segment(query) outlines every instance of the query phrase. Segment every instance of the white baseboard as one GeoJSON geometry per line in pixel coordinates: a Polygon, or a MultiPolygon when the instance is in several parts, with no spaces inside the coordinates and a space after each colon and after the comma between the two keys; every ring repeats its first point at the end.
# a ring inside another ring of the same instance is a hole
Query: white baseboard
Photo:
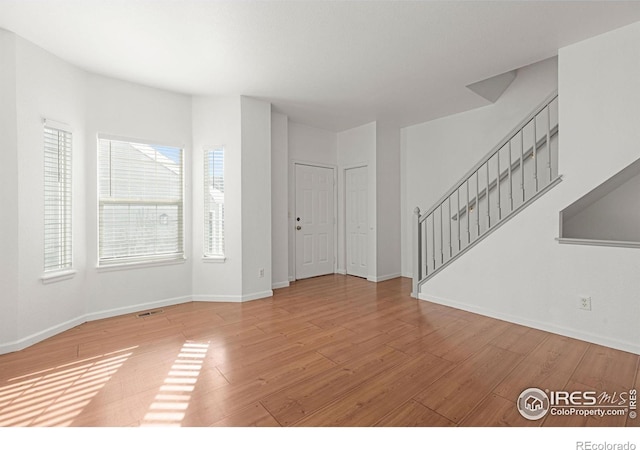
{"type": "Polygon", "coordinates": [[[15,341],[0,345],[0,354],[4,354],[21,350],[86,322],[98,320],[132,313],[160,307],[170,306],[191,301],[191,296],[184,296],[153,302],[143,303],[121,308],[117,308],[90,313],[82,315],[28,336],[15,341]]]}
{"type": "Polygon", "coordinates": [[[192,301],[203,302],[222,302],[237,303],[242,302],[242,295],[192,295],[191,297],[192,301]]]}
{"type": "Polygon", "coordinates": [[[335,273],[342,275],[346,275],[346,270],[344,269],[337,269],[335,273]]]}
{"type": "Polygon", "coordinates": [[[495,311],[481,307],[426,294],[420,293],[418,299],[443,305],[516,324],[572,338],[640,355],[640,344],[622,341],[595,334],[557,325],[495,311]]]}
{"type": "Polygon", "coordinates": [[[249,294],[224,296],[216,295],[212,296],[208,295],[197,295],[177,297],[151,302],[144,303],[123,307],[88,313],[48,328],[42,331],[11,342],[0,344],[0,354],[10,353],[21,350],[55,335],[68,330],[83,323],[142,311],[156,308],[170,306],[193,301],[228,302],[244,302],[273,296],[273,290],[268,290],[249,294]]]}
{"type": "Polygon", "coordinates": [[[193,301],[208,302],[224,302],[237,303],[249,301],[273,296],[273,290],[264,291],[250,294],[238,295],[193,295],[190,297],[193,301]]]}
{"type": "Polygon", "coordinates": [[[288,282],[293,282],[295,281],[295,277],[293,276],[289,276],[288,280],[290,281],[288,282]]]}
{"type": "Polygon", "coordinates": [[[248,301],[271,297],[273,296],[273,290],[267,290],[269,291],[255,292],[257,293],[247,294],[243,294],[242,297],[242,301],[248,301]]]}
{"type": "Polygon", "coordinates": [[[178,297],[152,302],[143,303],[125,307],[106,310],[86,314],[84,317],[87,321],[91,321],[123,315],[166,306],[171,306],[192,301],[190,296],[181,296],[183,297],[178,297]]]}
{"type": "Polygon", "coordinates": [[[53,336],[68,330],[85,322],[86,322],[84,315],[64,322],[46,329],[42,331],[14,341],[0,345],[0,355],[3,354],[19,351],[53,336]]]}
{"type": "Polygon", "coordinates": [[[282,282],[278,282],[272,283],[272,289],[278,289],[288,287],[290,286],[290,282],[288,281],[280,281],[282,282]]]}
{"type": "Polygon", "coordinates": [[[399,272],[395,274],[386,275],[375,277],[369,277],[367,278],[369,281],[378,282],[386,281],[392,279],[397,278],[402,276],[399,272]]]}

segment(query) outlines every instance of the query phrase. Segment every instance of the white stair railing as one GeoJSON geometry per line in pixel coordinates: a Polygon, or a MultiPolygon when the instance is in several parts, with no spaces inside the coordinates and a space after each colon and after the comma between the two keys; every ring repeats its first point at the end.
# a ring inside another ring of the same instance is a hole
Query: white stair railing
{"type": "Polygon", "coordinates": [[[561,181],[558,171],[558,95],[555,91],[531,113],[446,193],[443,197],[423,214],[417,206],[414,211],[413,296],[417,297],[421,286],[428,280],[479,242],[504,223],[561,181]]]}

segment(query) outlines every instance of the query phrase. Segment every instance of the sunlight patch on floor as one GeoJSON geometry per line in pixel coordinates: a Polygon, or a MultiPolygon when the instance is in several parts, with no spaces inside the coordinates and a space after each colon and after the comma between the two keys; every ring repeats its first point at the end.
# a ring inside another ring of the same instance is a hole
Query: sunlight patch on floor
{"type": "Polygon", "coordinates": [[[70,426],[72,422],[91,401],[131,355],[136,346],[70,363],[10,379],[6,385],[0,387],[0,426],[70,426]]]}
{"type": "Polygon", "coordinates": [[[150,426],[177,427],[181,426],[193,392],[202,368],[204,360],[210,343],[185,342],[177,358],[168,373],[160,389],[143,420],[140,426],[150,426]]]}

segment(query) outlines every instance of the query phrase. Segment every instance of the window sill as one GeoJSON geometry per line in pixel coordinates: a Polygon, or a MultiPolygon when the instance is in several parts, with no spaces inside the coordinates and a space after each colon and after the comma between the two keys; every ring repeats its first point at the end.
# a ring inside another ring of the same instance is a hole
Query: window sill
{"type": "Polygon", "coordinates": [[[99,272],[106,272],[126,270],[133,269],[154,267],[172,265],[182,264],[186,262],[185,256],[180,258],[175,258],[159,260],[137,261],[99,265],[95,268],[99,272]]]}
{"type": "Polygon", "coordinates": [[[226,256],[202,256],[202,261],[206,263],[224,263],[226,260],[226,256]]]}
{"type": "Polygon", "coordinates": [[[70,279],[74,277],[77,272],[75,269],[67,269],[69,270],[54,271],[56,272],[46,273],[40,278],[43,284],[49,284],[70,279]]]}

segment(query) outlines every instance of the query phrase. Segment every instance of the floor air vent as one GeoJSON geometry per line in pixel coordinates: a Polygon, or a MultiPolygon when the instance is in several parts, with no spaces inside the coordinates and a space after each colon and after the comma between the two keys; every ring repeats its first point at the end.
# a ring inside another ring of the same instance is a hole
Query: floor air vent
{"type": "Polygon", "coordinates": [[[164,312],[162,309],[158,309],[158,310],[147,311],[143,312],[137,314],[136,317],[141,318],[147,317],[163,313],[164,312]]]}

